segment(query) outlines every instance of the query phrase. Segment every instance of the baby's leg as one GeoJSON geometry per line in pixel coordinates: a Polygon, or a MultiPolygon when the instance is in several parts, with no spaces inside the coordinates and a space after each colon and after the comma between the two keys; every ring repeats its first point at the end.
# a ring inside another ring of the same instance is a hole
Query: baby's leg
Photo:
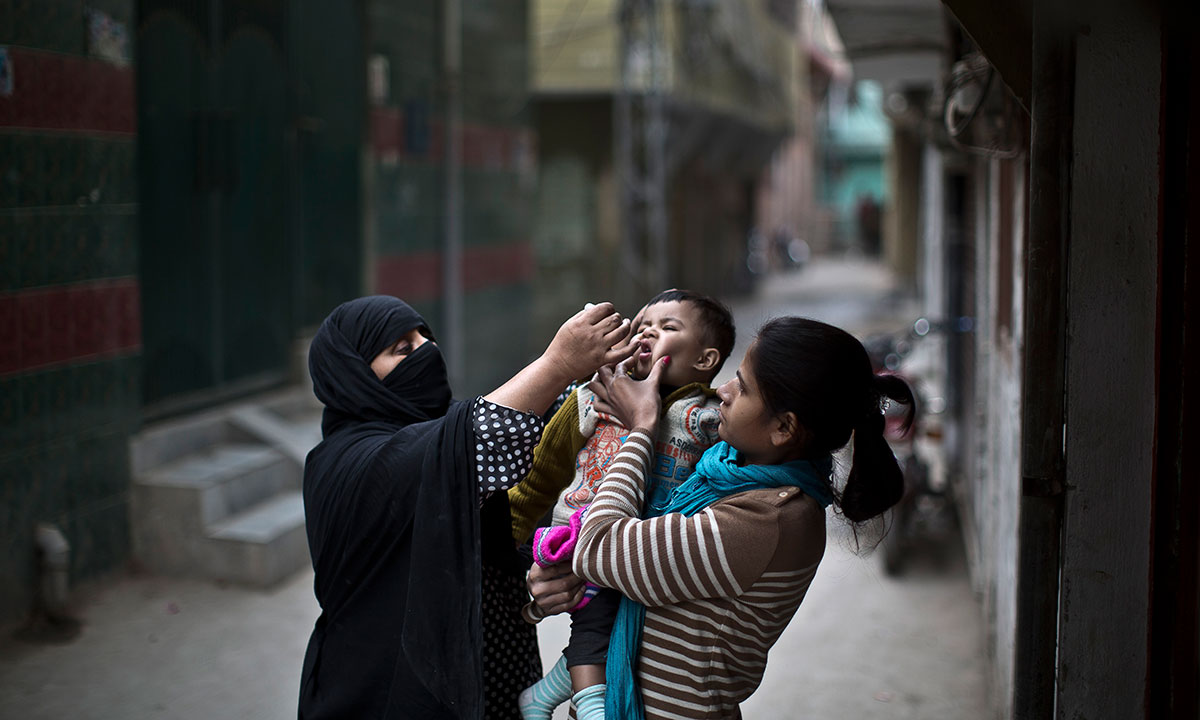
{"type": "Polygon", "coordinates": [[[573,693],[571,700],[575,707],[577,720],[604,720],[606,684],[605,677],[605,664],[574,665],[569,668],[573,693]]]}
{"type": "Polygon", "coordinates": [[[589,686],[575,693],[571,698],[571,702],[575,707],[577,720],[605,720],[605,703],[606,685],[602,683],[589,686]]]}
{"type": "Polygon", "coordinates": [[[566,656],[563,655],[545,677],[521,693],[518,699],[519,708],[524,720],[550,720],[553,712],[557,706],[571,698],[573,692],[571,675],[568,670],[566,656]]]}
{"type": "Polygon", "coordinates": [[[586,606],[573,612],[571,639],[566,652],[574,694],[571,699],[575,707],[577,720],[603,720],[606,685],[605,671],[610,635],[621,595],[615,591],[601,589],[586,606]]]}
{"type": "Polygon", "coordinates": [[[606,682],[605,673],[606,664],[587,664],[570,666],[569,668],[572,690],[576,692],[592,685],[603,684],[606,682]]]}

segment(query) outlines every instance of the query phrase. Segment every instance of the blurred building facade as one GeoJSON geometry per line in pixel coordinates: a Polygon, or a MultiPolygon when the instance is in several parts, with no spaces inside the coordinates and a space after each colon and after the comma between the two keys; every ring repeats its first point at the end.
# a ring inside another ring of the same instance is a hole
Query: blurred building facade
{"type": "Polygon", "coordinates": [[[455,367],[455,389],[466,395],[492,388],[529,359],[533,258],[530,241],[536,142],[528,105],[526,3],[514,0],[467,3],[369,1],[349,4],[286,0],[244,3],[225,0],[0,2],[0,535],[7,551],[0,565],[0,625],[19,621],[37,598],[38,568],[33,527],[43,521],[60,528],[70,544],[72,583],[123,567],[131,558],[131,439],[163,422],[203,416],[207,408],[302,382],[303,342],[335,304],[365,293],[388,292],[409,300],[432,322],[455,367]]]}
{"type": "Polygon", "coordinates": [[[950,331],[932,339],[942,363],[929,379],[945,396],[945,442],[975,586],[987,628],[995,718],[1195,718],[1200,657],[1197,580],[1200,552],[1200,499],[1197,495],[1196,398],[1194,339],[1196,210],[1198,85],[1195,28],[1185,3],[1116,1],[1106,3],[828,0],[857,77],[878,80],[892,127],[889,169],[894,201],[885,222],[884,256],[921,291],[923,311],[950,331]]]}
{"type": "Polygon", "coordinates": [[[828,118],[822,127],[820,200],[831,213],[831,245],[841,250],[851,250],[878,257],[881,249],[881,219],[890,202],[885,169],[891,137],[891,129],[883,109],[882,87],[877,83],[867,79],[835,86],[836,96],[830,104],[828,118]]]}
{"type": "Polygon", "coordinates": [[[368,3],[368,79],[375,86],[370,96],[367,215],[368,288],[407,299],[430,318],[438,318],[443,335],[454,325],[460,350],[454,377],[459,394],[486,392],[510,377],[550,335],[533,337],[523,321],[530,309],[535,272],[531,241],[537,142],[529,100],[528,74],[527,3],[522,0],[497,0],[484,3],[461,3],[459,38],[447,38],[446,3],[368,3]],[[447,256],[458,256],[458,279],[446,278],[447,256]],[[448,148],[448,122],[456,125],[457,148],[448,148]],[[457,58],[447,60],[447,47],[460,42],[457,58]],[[453,247],[447,246],[450,235],[457,236],[453,247]]]}
{"type": "Polygon", "coordinates": [[[613,298],[630,309],[664,287],[688,287],[719,296],[748,288],[747,238],[761,216],[773,211],[782,223],[798,197],[811,196],[811,148],[814,107],[802,28],[806,18],[797,2],[736,2],[720,3],[536,0],[531,3],[531,87],[536,107],[540,179],[536,211],[537,327],[543,334],[553,325],[561,309],[599,298],[613,298]],[[621,102],[656,94],[661,105],[662,188],[628,187],[645,181],[631,176],[621,154],[631,150],[638,127],[621,128],[621,102]],[[659,254],[629,235],[628,194],[660,192],[664,227],[659,254]],[[658,39],[647,46],[649,32],[632,33],[621,21],[622,9],[636,6],[649,13],[658,39]],[[772,183],[771,163],[791,137],[804,138],[799,163],[775,164],[779,174],[772,183]]]}
{"type": "MultiPolygon", "coordinates": [[[[798,252],[827,253],[833,249],[838,214],[829,204],[829,128],[852,80],[849,66],[831,18],[822,3],[805,0],[796,4],[797,61],[794,82],[795,124],[793,133],[783,141],[759,180],[755,223],[764,241],[774,252],[766,251],[768,268],[795,266],[800,262],[782,249],[782,243],[803,242],[798,252]]],[[[881,144],[877,154],[880,173],[885,145],[881,144]]]]}

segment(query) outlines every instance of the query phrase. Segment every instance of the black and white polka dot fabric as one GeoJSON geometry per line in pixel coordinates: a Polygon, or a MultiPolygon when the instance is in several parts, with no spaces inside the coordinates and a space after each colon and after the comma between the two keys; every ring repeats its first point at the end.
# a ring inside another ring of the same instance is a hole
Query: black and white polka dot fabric
{"type": "Polygon", "coordinates": [[[542,671],[535,626],[525,623],[519,611],[529,599],[524,576],[525,568],[515,562],[516,552],[510,537],[510,512],[503,491],[524,479],[532,465],[533,451],[542,434],[543,420],[536,416],[486,401],[481,397],[475,401],[472,415],[475,434],[475,466],[479,484],[481,510],[482,556],[481,576],[484,690],[484,720],[522,720],[517,700],[521,691],[541,679],[542,671]]]}
{"type": "Polygon", "coordinates": [[[473,416],[476,441],[475,458],[481,500],[496,491],[505,490],[521,481],[529,472],[532,462],[534,448],[541,437],[544,422],[538,416],[489,402],[480,397],[476,400],[473,416]]]}
{"type": "Polygon", "coordinates": [[[521,692],[542,678],[542,668],[535,626],[524,621],[520,616],[520,610],[529,599],[523,572],[516,574],[508,570],[484,563],[482,570],[483,673],[484,677],[484,720],[521,720],[518,699],[521,692]]]}

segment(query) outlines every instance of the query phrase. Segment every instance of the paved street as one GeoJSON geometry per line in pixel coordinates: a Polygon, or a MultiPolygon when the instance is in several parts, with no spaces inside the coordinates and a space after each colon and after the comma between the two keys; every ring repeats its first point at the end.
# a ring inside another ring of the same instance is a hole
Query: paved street
{"type": "MultiPolygon", "coordinates": [[[[317,609],[311,593],[312,574],[305,571],[269,592],[153,577],[128,576],[90,588],[77,608],[85,626],[80,637],[66,645],[32,645],[6,638],[0,641],[0,718],[142,719],[147,718],[294,718],[301,657],[317,609]]],[[[918,559],[902,579],[883,577],[877,558],[854,556],[845,529],[834,520],[828,553],[806,600],[771,655],[763,687],[743,706],[746,718],[877,719],[949,720],[990,718],[985,701],[982,625],[977,602],[971,593],[960,548],[950,548],[940,561],[918,559]]],[[[721,376],[731,375],[759,323],[769,316],[791,313],[809,315],[859,332],[901,325],[913,316],[912,306],[894,292],[889,277],[875,264],[852,261],[820,261],[798,273],[770,278],[755,297],[734,304],[740,335],[737,349],[721,376]]],[[[566,620],[554,617],[541,625],[543,657],[552,661],[566,640],[566,620]]]]}
{"type": "Polygon", "coordinates": [[[189,720],[279,720],[295,718],[301,660],[318,609],[312,595],[312,572],[306,570],[268,593],[218,586],[210,582],[131,576],[91,592],[79,611],[85,623],[82,635],[69,645],[31,645],[7,641],[0,649],[0,718],[35,720],[143,720],[158,719],[189,720]]]}

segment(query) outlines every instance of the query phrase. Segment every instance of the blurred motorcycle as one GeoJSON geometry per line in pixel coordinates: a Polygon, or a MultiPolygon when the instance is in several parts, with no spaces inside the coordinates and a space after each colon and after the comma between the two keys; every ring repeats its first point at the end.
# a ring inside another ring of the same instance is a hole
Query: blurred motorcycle
{"type": "Polygon", "coordinates": [[[908,382],[916,400],[913,422],[907,433],[903,431],[904,408],[890,402],[885,412],[885,436],[894,451],[904,476],[905,492],[899,503],[889,511],[887,531],[880,545],[885,573],[897,576],[913,554],[923,548],[940,549],[958,530],[958,520],[951,487],[947,476],[943,438],[943,419],[946,408],[946,401],[935,381],[936,365],[935,349],[923,341],[936,332],[970,332],[972,323],[970,317],[937,323],[921,317],[902,333],[870,335],[864,342],[875,371],[897,374],[908,382]]]}

